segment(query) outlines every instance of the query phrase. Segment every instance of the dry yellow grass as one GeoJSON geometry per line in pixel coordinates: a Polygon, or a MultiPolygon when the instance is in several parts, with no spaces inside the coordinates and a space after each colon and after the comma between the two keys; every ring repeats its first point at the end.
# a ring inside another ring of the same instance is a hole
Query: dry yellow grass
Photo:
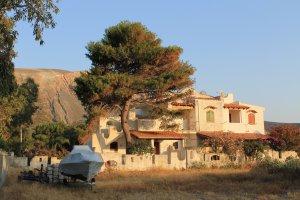
{"type": "Polygon", "coordinates": [[[296,200],[300,199],[300,180],[291,180],[282,176],[276,175],[271,175],[257,172],[253,172],[248,169],[206,169],[204,170],[192,170],[176,171],[154,170],[143,172],[105,172],[100,174],[97,179],[97,184],[92,191],[86,186],[80,184],[67,186],[59,185],[53,185],[25,182],[18,183],[16,173],[11,172],[5,185],[0,191],[0,199],[7,200],[23,200],[36,199],[49,200],[70,199],[74,200],[81,199],[140,199],[174,199],[178,200],[183,199],[204,199],[210,200],[239,199],[248,200],[252,199],[267,200],[272,200],[287,199],[296,200]]]}

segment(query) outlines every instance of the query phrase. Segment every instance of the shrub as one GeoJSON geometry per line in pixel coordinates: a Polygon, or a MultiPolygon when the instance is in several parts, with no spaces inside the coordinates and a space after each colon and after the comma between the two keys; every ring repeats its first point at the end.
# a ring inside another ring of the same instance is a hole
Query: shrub
{"type": "Polygon", "coordinates": [[[138,139],[133,143],[129,143],[127,146],[127,153],[130,154],[139,154],[137,155],[152,154],[154,151],[154,149],[152,148],[150,140],[138,139]]]}
{"type": "Polygon", "coordinates": [[[272,160],[269,158],[267,158],[258,162],[255,168],[255,170],[266,170],[268,173],[273,174],[281,174],[288,177],[297,178],[297,177],[300,178],[300,159],[290,158],[285,162],[281,162],[278,160],[272,160]]]}
{"type": "Polygon", "coordinates": [[[262,142],[255,140],[252,140],[248,141],[244,141],[243,145],[243,149],[246,156],[253,157],[257,156],[259,153],[264,151],[265,147],[262,142]]]}
{"type": "Polygon", "coordinates": [[[192,169],[206,169],[207,167],[205,163],[195,161],[194,163],[193,161],[190,167],[192,169]]]}
{"type": "Polygon", "coordinates": [[[232,162],[228,162],[230,163],[226,163],[226,164],[221,166],[220,168],[223,169],[239,169],[243,167],[241,166],[243,165],[232,162]]]}
{"type": "Polygon", "coordinates": [[[204,140],[202,145],[211,147],[213,152],[216,153],[217,153],[221,150],[222,152],[231,156],[236,155],[237,152],[242,151],[243,147],[242,145],[243,141],[239,139],[234,138],[229,136],[229,134],[223,134],[223,135],[219,137],[215,137],[204,140]]]}
{"type": "Polygon", "coordinates": [[[268,142],[271,148],[277,151],[281,151],[292,150],[299,152],[300,150],[300,129],[295,126],[289,125],[281,125],[283,126],[278,126],[272,129],[270,132],[269,136],[271,137],[268,142]]]}

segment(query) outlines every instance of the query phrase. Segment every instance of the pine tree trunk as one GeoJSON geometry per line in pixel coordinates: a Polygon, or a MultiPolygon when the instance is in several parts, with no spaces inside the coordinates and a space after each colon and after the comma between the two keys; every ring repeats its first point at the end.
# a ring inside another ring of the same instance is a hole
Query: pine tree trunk
{"type": "Polygon", "coordinates": [[[127,117],[129,109],[131,103],[131,99],[130,99],[126,101],[122,109],[121,114],[121,125],[125,136],[126,142],[126,144],[131,143],[132,143],[131,135],[130,134],[130,130],[127,123],[127,117]]]}

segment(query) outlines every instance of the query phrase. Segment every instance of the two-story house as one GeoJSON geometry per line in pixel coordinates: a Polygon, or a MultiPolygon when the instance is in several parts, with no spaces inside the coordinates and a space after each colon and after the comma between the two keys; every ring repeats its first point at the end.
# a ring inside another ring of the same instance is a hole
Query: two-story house
{"type": "MultiPolygon", "coordinates": [[[[176,131],[164,130],[160,129],[161,119],[149,119],[147,110],[152,108],[139,105],[133,105],[130,110],[128,116],[128,123],[131,130],[131,134],[134,139],[145,139],[150,140],[156,154],[165,154],[169,148],[179,150],[185,147],[193,148],[198,146],[200,141],[205,138],[214,137],[218,137],[224,134],[233,137],[247,139],[255,139],[264,138],[264,108],[262,107],[239,102],[234,100],[233,94],[225,94],[223,93],[216,97],[210,96],[204,92],[198,93],[195,89],[189,97],[175,102],[171,102],[166,105],[170,110],[184,109],[188,113],[181,118],[174,121],[179,125],[176,131]]],[[[95,134],[86,142],[97,152],[103,153],[106,152],[118,152],[124,154],[126,153],[126,142],[122,130],[119,117],[114,117],[110,118],[99,118],[99,126],[95,134]]]]}

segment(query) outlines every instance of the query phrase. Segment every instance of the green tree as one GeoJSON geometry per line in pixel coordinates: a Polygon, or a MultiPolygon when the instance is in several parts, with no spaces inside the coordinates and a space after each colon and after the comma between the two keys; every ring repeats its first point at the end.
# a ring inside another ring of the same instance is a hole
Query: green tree
{"type": "Polygon", "coordinates": [[[14,43],[17,38],[18,33],[14,28],[16,22],[21,21],[25,21],[33,25],[33,34],[36,40],[43,44],[43,40],[42,35],[45,28],[55,28],[55,23],[52,16],[54,13],[58,13],[58,9],[55,5],[52,0],[1,0],[0,3],[0,134],[2,139],[5,140],[9,139],[8,131],[10,124],[15,116],[14,123],[27,123],[31,120],[31,116],[36,109],[33,104],[29,103],[35,101],[32,99],[36,94],[27,93],[28,96],[24,96],[26,92],[35,92],[34,81],[29,80],[24,84],[20,86],[17,85],[14,75],[14,66],[13,59],[16,55],[14,48],[14,43]]]}
{"type": "Polygon", "coordinates": [[[19,86],[16,92],[16,98],[24,100],[23,101],[23,106],[22,104],[23,109],[19,112],[14,115],[12,121],[12,126],[17,127],[21,125],[27,125],[32,124],[32,116],[36,111],[38,107],[34,104],[37,102],[38,96],[38,86],[34,81],[32,78],[28,78],[24,83],[19,86]]]}
{"type": "Polygon", "coordinates": [[[88,112],[99,105],[105,104],[111,107],[118,107],[120,111],[122,127],[127,143],[132,143],[130,132],[127,123],[127,115],[130,107],[133,102],[146,103],[150,105],[156,105],[177,98],[182,95],[181,91],[185,88],[192,85],[193,81],[189,78],[194,73],[194,68],[187,63],[179,60],[182,49],[177,46],[171,46],[165,47],[161,46],[161,40],[153,33],[140,23],[133,23],[124,21],[105,30],[103,40],[95,42],[90,42],[87,47],[88,52],[86,55],[92,62],[92,66],[90,71],[83,73],[75,80],[76,84],[75,91],[88,112]]]}
{"type": "MultiPolygon", "coordinates": [[[[1,0],[0,5],[0,19],[4,19],[7,18],[11,21],[15,22],[20,21],[26,21],[31,24],[32,24],[33,28],[33,34],[36,40],[42,44],[43,42],[42,35],[45,28],[54,28],[56,24],[53,18],[53,13],[58,14],[59,10],[53,1],[54,0],[1,0]]],[[[15,36],[17,33],[15,30],[15,36]]]]}
{"type": "Polygon", "coordinates": [[[259,153],[263,153],[264,149],[265,151],[265,147],[263,143],[263,142],[256,140],[247,140],[243,142],[243,147],[245,155],[250,157],[254,157],[258,155],[259,153]]]}
{"type": "Polygon", "coordinates": [[[84,124],[80,124],[68,125],[62,122],[46,122],[36,126],[33,132],[32,136],[36,145],[35,145],[38,149],[42,149],[60,151],[64,149],[71,150],[72,150],[73,146],[79,144],[78,138],[80,134],[84,132],[86,128],[84,124]]]}
{"type": "Polygon", "coordinates": [[[34,135],[33,136],[36,140],[38,143],[39,148],[43,148],[59,150],[62,149],[65,144],[69,144],[70,140],[66,138],[64,132],[66,128],[65,124],[61,122],[45,122],[47,123],[43,123],[36,126],[34,135]]]}
{"type": "Polygon", "coordinates": [[[0,98],[11,95],[15,89],[17,84],[16,83],[14,75],[14,65],[12,61],[12,60],[15,56],[15,53],[13,49],[14,45],[14,42],[16,38],[16,33],[13,29],[14,25],[14,23],[11,19],[4,17],[0,15],[0,81],[0,98]]]}

